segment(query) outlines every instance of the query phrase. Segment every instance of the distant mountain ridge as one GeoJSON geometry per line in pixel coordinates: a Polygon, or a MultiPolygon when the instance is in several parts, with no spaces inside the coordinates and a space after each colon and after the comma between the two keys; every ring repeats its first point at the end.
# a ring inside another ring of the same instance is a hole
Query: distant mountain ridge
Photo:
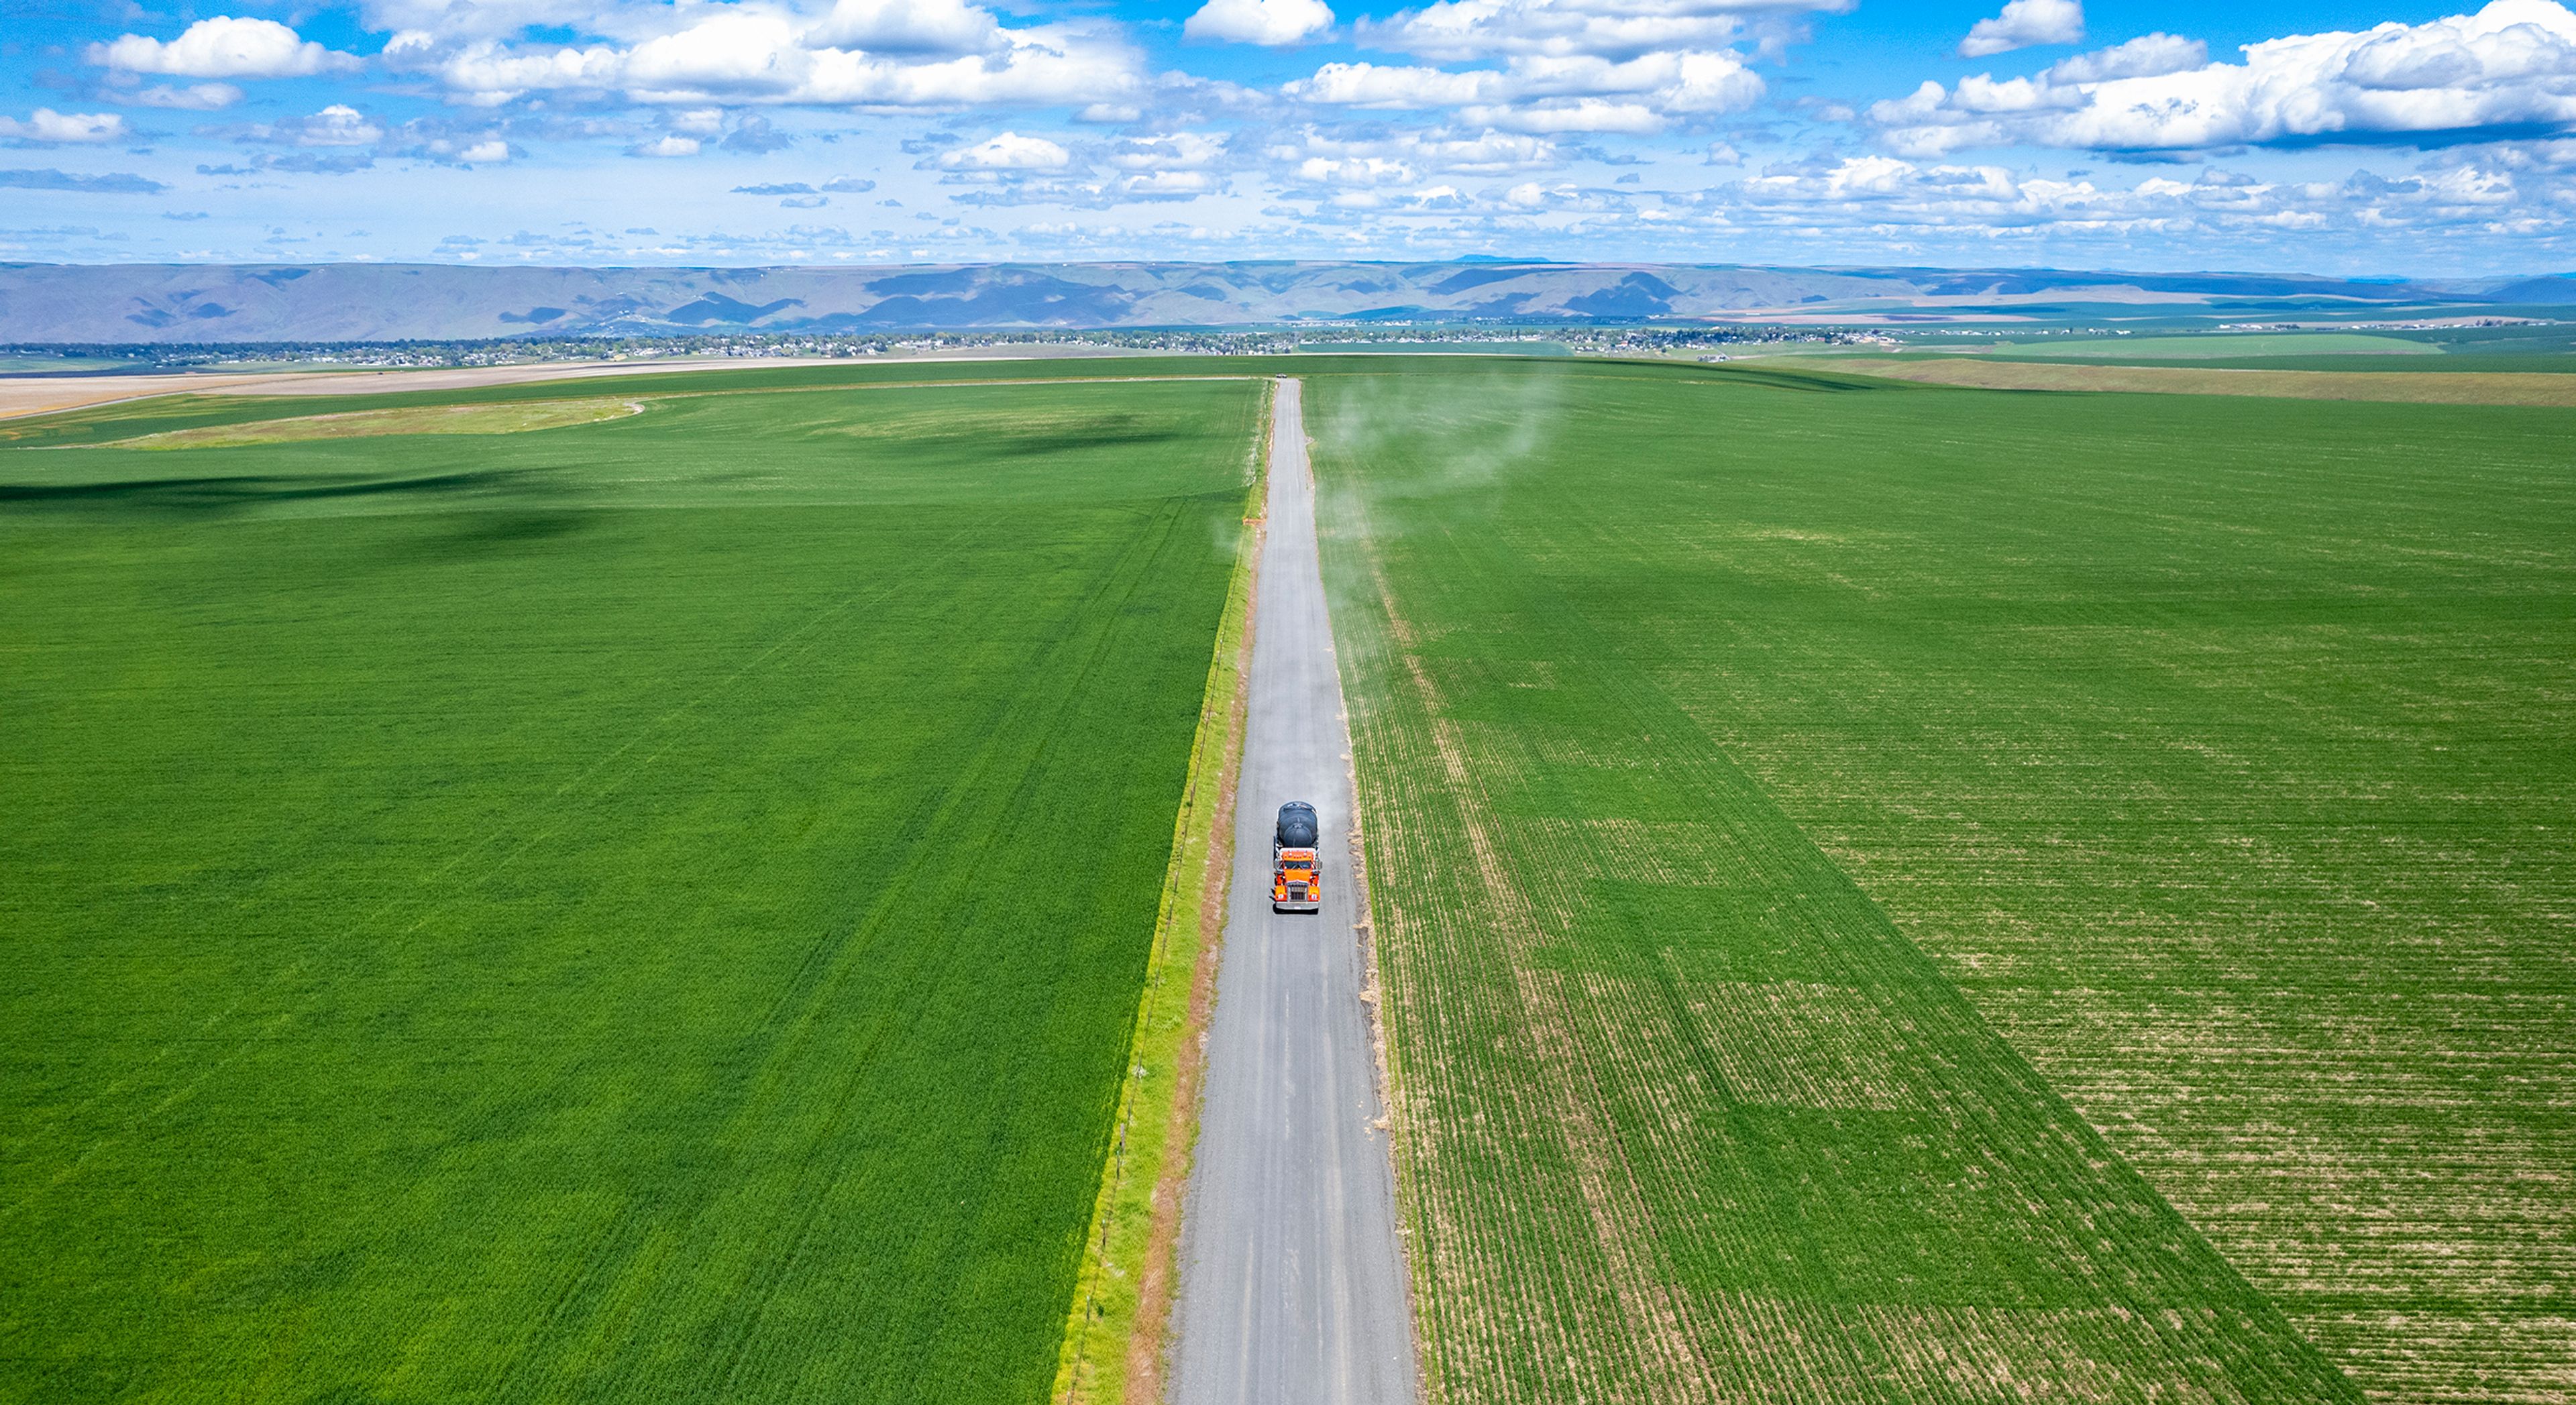
{"type": "Polygon", "coordinates": [[[2010,310],[2038,303],[2195,303],[2249,313],[2306,306],[2576,304],[2576,278],[2552,275],[2463,283],[2393,282],[2256,274],[2145,274],[2067,271],[1515,262],[1484,259],[1457,262],[1025,263],[888,267],[608,268],[366,264],[254,265],[0,265],[0,343],[315,342],[650,335],[714,331],[800,332],[1241,327],[1316,321],[1580,321],[1606,323],[1884,317],[1937,311],[2010,310]]]}

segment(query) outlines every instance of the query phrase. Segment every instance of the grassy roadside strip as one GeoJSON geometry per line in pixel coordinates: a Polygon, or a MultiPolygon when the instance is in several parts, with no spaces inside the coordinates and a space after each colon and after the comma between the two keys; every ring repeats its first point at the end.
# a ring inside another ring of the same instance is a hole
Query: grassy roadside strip
{"type": "Polygon", "coordinates": [[[1274,387],[1264,398],[1237,558],[1217,636],[1161,901],[1147,979],[1136,1019],[1115,1137],[1104,1168],[1050,1398],[1071,1405],[1159,1401],[1182,1198],[1196,1135],[1205,1025],[1212,1005],[1231,869],[1234,802],[1245,728],[1252,603],[1256,590],[1274,387]]]}

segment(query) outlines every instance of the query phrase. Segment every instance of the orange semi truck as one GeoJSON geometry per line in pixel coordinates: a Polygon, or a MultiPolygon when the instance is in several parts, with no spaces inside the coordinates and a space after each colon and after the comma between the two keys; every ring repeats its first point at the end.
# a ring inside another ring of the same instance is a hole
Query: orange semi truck
{"type": "Polygon", "coordinates": [[[1272,900],[1274,912],[1319,913],[1321,901],[1319,834],[1316,813],[1310,803],[1291,801],[1281,807],[1276,823],[1273,848],[1274,871],[1272,900]]]}

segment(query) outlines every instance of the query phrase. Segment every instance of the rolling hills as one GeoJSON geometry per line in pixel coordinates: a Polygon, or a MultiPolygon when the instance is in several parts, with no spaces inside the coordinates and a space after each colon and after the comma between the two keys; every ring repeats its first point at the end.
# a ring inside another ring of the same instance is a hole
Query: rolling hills
{"type": "Polygon", "coordinates": [[[2102,307],[2270,315],[2427,307],[2455,314],[2503,304],[2569,302],[2576,282],[2540,278],[2497,285],[2368,281],[2262,274],[1694,266],[1490,261],[1422,263],[1311,262],[1018,264],[897,267],[603,268],[340,264],[249,266],[0,264],[0,341],[21,344],[158,344],[647,335],[719,331],[879,332],[888,330],[1243,326],[1321,320],[1638,321],[1896,317],[1928,312],[1997,311],[2024,314],[2102,307]]]}

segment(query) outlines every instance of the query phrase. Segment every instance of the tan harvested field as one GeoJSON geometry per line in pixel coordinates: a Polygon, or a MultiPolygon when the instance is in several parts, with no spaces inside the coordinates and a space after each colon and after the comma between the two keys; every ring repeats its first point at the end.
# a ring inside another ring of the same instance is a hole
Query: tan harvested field
{"type": "Polygon", "coordinates": [[[1946,356],[1941,358],[1823,357],[1748,359],[1734,365],[1840,372],[1920,383],[2000,390],[2182,394],[2442,404],[2576,407],[2576,376],[2539,372],[2469,372],[2434,374],[2398,372],[2235,369],[2172,365],[2136,366],[1988,361],[1946,356]]]}
{"type": "Polygon", "coordinates": [[[934,355],[895,354],[870,358],[702,358],[628,362],[535,363],[527,365],[375,371],[299,371],[118,376],[37,376],[0,378],[0,420],[180,394],[243,396],[343,396],[454,390],[550,381],[711,370],[755,370],[795,366],[842,366],[855,368],[890,363],[1089,358],[1132,355],[1117,347],[999,346],[944,350],[934,355]]]}
{"type": "Polygon", "coordinates": [[[175,395],[261,396],[342,396],[468,389],[538,382],[698,370],[841,363],[784,359],[759,361],[735,360],[560,364],[359,372],[327,371],[232,374],[219,373],[90,377],[33,377],[0,379],[0,420],[175,395]]]}
{"type": "Polygon", "coordinates": [[[205,374],[130,376],[39,376],[0,378],[0,420],[178,394],[243,393],[264,393],[262,385],[282,377],[205,374]]]}
{"type": "Polygon", "coordinates": [[[643,413],[644,402],[621,397],[550,401],[531,401],[481,405],[418,406],[337,414],[308,415],[175,430],[116,442],[102,447],[162,450],[227,447],[392,435],[498,435],[601,422],[643,413]]]}

